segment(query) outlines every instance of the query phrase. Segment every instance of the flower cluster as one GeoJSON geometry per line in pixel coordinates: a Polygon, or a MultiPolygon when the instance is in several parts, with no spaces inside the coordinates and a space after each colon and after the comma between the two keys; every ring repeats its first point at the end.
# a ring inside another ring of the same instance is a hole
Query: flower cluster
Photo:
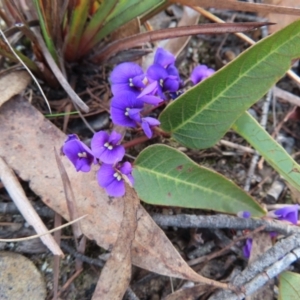
{"type": "Polygon", "coordinates": [[[177,68],[175,66],[175,57],[170,53],[159,47],[154,58],[154,62],[145,73],[139,65],[131,62],[126,62],[116,66],[112,72],[110,79],[112,87],[113,97],[111,101],[111,107],[110,112],[113,123],[119,125],[133,128],[139,126],[143,129],[145,135],[150,139],[153,135],[153,127],[161,125],[159,121],[153,117],[145,116],[144,108],[146,104],[156,106],[166,99],[165,92],[177,92],[181,82],[177,68]]]}
{"type": "Polygon", "coordinates": [[[121,163],[122,160],[125,154],[125,149],[120,143],[122,135],[114,131],[109,135],[106,131],[100,131],[95,133],[91,142],[91,149],[79,140],[77,136],[73,134],[69,135],[62,148],[62,151],[74,165],[77,171],[88,172],[91,170],[91,165],[100,162],[102,163],[97,173],[97,179],[100,186],[103,187],[110,196],[119,197],[123,196],[125,192],[124,176],[128,176],[127,177],[133,186],[134,181],[132,175],[131,176],[132,167],[129,162],[121,163]]]}
{"type": "MultiPolygon", "coordinates": [[[[145,109],[146,104],[148,113],[151,106],[155,107],[168,98],[173,98],[180,94],[179,90],[182,84],[178,71],[175,65],[175,57],[169,52],[159,47],[154,58],[153,64],[144,72],[140,66],[131,62],[122,63],[115,67],[110,76],[111,88],[113,95],[110,108],[111,118],[114,124],[132,128],[141,127],[147,137],[150,138],[153,136],[153,128],[161,124],[156,118],[149,116],[145,109]]],[[[97,179],[100,186],[103,187],[110,196],[119,197],[124,195],[125,189],[124,178],[126,176],[133,186],[134,181],[131,174],[132,168],[131,164],[128,162],[121,163],[125,154],[125,148],[121,145],[122,135],[114,131],[110,134],[104,131],[96,132],[91,141],[91,149],[80,141],[77,136],[73,134],[69,135],[62,148],[62,152],[65,154],[75,167],[77,171],[90,172],[92,163],[100,165],[97,175],[97,179]]],[[[203,65],[199,65],[192,73],[191,80],[196,84],[207,77],[211,75],[214,71],[203,65]]]]}

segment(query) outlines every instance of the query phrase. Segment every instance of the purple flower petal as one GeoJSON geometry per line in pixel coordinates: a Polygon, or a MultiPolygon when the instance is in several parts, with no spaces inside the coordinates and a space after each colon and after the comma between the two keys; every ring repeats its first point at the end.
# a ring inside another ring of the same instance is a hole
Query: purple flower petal
{"type": "Polygon", "coordinates": [[[288,206],[274,211],[274,213],[280,221],[281,220],[285,220],[290,222],[294,224],[297,224],[298,220],[298,211],[299,205],[295,204],[297,205],[290,205],[288,206]]]}
{"type": "Polygon", "coordinates": [[[91,168],[91,164],[93,163],[94,159],[93,153],[92,152],[84,143],[80,141],[76,135],[69,135],[67,139],[62,148],[62,151],[68,158],[75,167],[77,171],[88,172],[89,172],[91,168]]]}
{"type": "Polygon", "coordinates": [[[120,180],[120,181],[116,179],[117,180],[115,180],[105,188],[108,195],[114,197],[122,197],[125,193],[125,184],[123,179],[120,180]]]}
{"type": "Polygon", "coordinates": [[[174,64],[171,65],[166,68],[168,74],[174,76],[175,76],[179,79],[180,78],[178,69],[176,67],[174,64]]]}
{"type": "Polygon", "coordinates": [[[165,88],[162,88],[166,91],[175,92],[179,89],[179,81],[176,79],[168,77],[164,81],[163,87],[165,88]]]}
{"type": "Polygon", "coordinates": [[[128,162],[124,162],[121,167],[119,167],[120,172],[123,174],[127,175],[131,173],[132,171],[132,165],[128,162]]]}
{"type": "Polygon", "coordinates": [[[154,61],[155,64],[158,64],[165,68],[166,67],[169,65],[174,63],[175,61],[175,56],[171,53],[167,51],[162,48],[158,48],[155,54],[154,61]]]}
{"type": "Polygon", "coordinates": [[[142,109],[144,104],[143,103],[134,93],[126,91],[113,97],[111,101],[111,109],[110,109],[112,121],[116,124],[118,125],[130,127],[136,127],[136,122],[130,117],[129,112],[130,109],[142,109]]]}
{"type": "Polygon", "coordinates": [[[128,115],[130,118],[131,119],[137,122],[140,122],[141,118],[140,113],[142,109],[135,109],[133,108],[128,111],[128,115]]]}
{"type": "Polygon", "coordinates": [[[140,98],[146,95],[154,95],[156,93],[157,89],[157,85],[158,85],[157,81],[153,81],[153,82],[147,85],[139,95],[137,98],[140,98]]]}
{"type": "Polygon", "coordinates": [[[143,130],[145,134],[148,138],[151,138],[153,134],[152,130],[150,126],[156,126],[160,125],[160,123],[157,119],[149,117],[146,117],[142,119],[142,123],[141,125],[143,130]]]}
{"type": "Polygon", "coordinates": [[[246,258],[249,258],[251,253],[252,245],[252,239],[250,238],[249,237],[246,241],[246,242],[243,248],[243,253],[246,258]]]}
{"type": "Polygon", "coordinates": [[[113,164],[119,161],[123,158],[125,154],[125,150],[123,146],[117,144],[121,141],[122,135],[114,131],[109,136],[105,131],[101,131],[99,132],[94,134],[93,139],[92,137],[91,145],[92,151],[96,157],[106,164],[113,164]]]}
{"type": "Polygon", "coordinates": [[[103,163],[97,173],[97,179],[98,183],[101,187],[105,188],[109,185],[117,178],[113,177],[116,172],[112,165],[103,163]]]}
{"type": "Polygon", "coordinates": [[[192,72],[191,77],[191,81],[192,81],[194,85],[200,82],[210,76],[215,72],[214,70],[209,68],[205,65],[197,65],[192,72]]]}
{"type": "Polygon", "coordinates": [[[141,125],[144,132],[146,136],[150,139],[152,137],[153,133],[151,129],[149,124],[145,121],[144,122],[143,120],[141,125]]]}
{"type": "Polygon", "coordinates": [[[148,78],[150,82],[157,81],[158,81],[158,84],[162,84],[161,83],[164,79],[168,77],[168,74],[165,68],[158,64],[154,64],[150,66],[147,71],[147,78],[148,78]]]}
{"type": "Polygon", "coordinates": [[[145,103],[150,104],[156,106],[164,100],[160,98],[157,98],[159,97],[148,95],[146,95],[139,98],[139,99],[143,101],[145,103]]]}
{"type": "Polygon", "coordinates": [[[145,85],[143,81],[145,78],[142,68],[138,65],[134,63],[130,62],[125,62],[115,67],[111,74],[110,80],[111,80],[112,87],[111,88],[114,95],[116,95],[120,93],[121,92],[127,91],[140,92],[141,88],[143,88],[145,85]]]}

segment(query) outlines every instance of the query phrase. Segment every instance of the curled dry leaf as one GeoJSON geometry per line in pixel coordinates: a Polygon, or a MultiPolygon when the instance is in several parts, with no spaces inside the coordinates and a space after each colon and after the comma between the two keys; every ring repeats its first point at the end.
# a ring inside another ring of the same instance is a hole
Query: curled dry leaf
{"type": "MultiPolygon", "coordinates": [[[[0,108],[0,154],[22,179],[30,182],[30,187],[46,204],[65,218],[69,219],[68,211],[59,172],[55,161],[54,146],[59,150],[67,137],[23,98],[16,96],[0,108]]],[[[72,164],[64,159],[64,165],[69,176],[76,199],[77,210],[83,215],[89,215],[81,221],[81,230],[88,238],[96,241],[99,246],[108,249],[116,242],[123,214],[123,202],[119,199],[110,199],[97,183],[95,171],[88,173],[76,173],[72,164]]],[[[132,247],[132,262],[137,266],[162,275],[176,277],[208,284],[221,288],[228,288],[227,284],[220,283],[204,278],[192,270],[182,258],[163,232],[155,223],[141,205],[137,212],[138,225],[132,247]]]]}
{"type": "Polygon", "coordinates": [[[132,265],[131,252],[132,244],[134,239],[137,226],[137,213],[139,206],[139,198],[133,189],[126,184],[126,193],[122,200],[124,203],[124,209],[123,216],[117,240],[111,252],[110,256],[103,269],[93,296],[93,300],[101,299],[114,300],[122,299],[130,282],[131,276],[131,263],[132,265]]]}

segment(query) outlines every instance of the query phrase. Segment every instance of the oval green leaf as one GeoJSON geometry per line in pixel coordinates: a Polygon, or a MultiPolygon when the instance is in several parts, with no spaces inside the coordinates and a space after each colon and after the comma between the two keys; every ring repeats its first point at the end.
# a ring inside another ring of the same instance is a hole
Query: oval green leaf
{"type": "Polygon", "coordinates": [[[140,198],[145,202],[157,205],[174,206],[190,208],[208,209],[233,214],[243,211],[247,211],[251,212],[252,216],[259,217],[265,215],[264,209],[250,196],[232,182],[216,172],[200,166],[194,162],[181,152],[164,145],[151,145],[141,152],[135,162],[134,167],[135,188],[140,198]]]}
{"type": "Polygon", "coordinates": [[[191,89],[167,107],[160,116],[161,126],[163,130],[170,132],[177,141],[191,148],[205,148],[213,146],[229,129],[238,117],[265,94],[286,72],[290,68],[291,60],[300,57],[300,19],[282,30],[261,41],[247,50],[236,59],[204,81],[191,89]]]}
{"type": "Polygon", "coordinates": [[[279,288],[279,300],[296,300],[300,299],[300,284],[299,286],[300,279],[300,275],[292,272],[286,272],[281,273],[280,275],[279,280],[280,281],[279,288]]]}
{"type": "Polygon", "coordinates": [[[264,158],[279,174],[293,186],[300,191],[300,167],[286,151],[283,147],[276,142],[261,126],[249,113],[245,112],[238,119],[235,123],[232,128],[253,146],[264,158]]]}

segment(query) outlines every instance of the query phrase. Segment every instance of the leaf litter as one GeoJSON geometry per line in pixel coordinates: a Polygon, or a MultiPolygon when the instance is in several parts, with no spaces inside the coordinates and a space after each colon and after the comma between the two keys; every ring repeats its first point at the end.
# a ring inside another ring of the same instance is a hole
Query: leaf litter
{"type": "MultiPolygon", "coordinates": [[[[16,96],[0,108],[0,145],[0,156],[5,157],[7,163],[18,175],[22,179],[29,182],[31,189],[40,196],[44,203],[69,221],[69,215],[59,171],[56,165],[54,148],[59,149],[67,137],[26,100],[20,96],[16,96]]],[[[90,239],[96,241],[99,246],[105,249],[111,249],[117,240],[123,216],[123,201],[119,199],[110,199],[98,185],[94,171],[86,174],[74,172],[73,166],[65,159],[63,163],[70,179],[75,197],[74,201],[79,213],[88,216],[79,222],[83,233],[90,239]]],[[[199,275],[190,268],[177,251],[161,229],[155,223],[143,207],[139,205],[137,212],[138,221],[131,252],[133,264],[158,274],[211,284],[217,287],[227,288],[227,285],[207,279],[199,275]]]]}

